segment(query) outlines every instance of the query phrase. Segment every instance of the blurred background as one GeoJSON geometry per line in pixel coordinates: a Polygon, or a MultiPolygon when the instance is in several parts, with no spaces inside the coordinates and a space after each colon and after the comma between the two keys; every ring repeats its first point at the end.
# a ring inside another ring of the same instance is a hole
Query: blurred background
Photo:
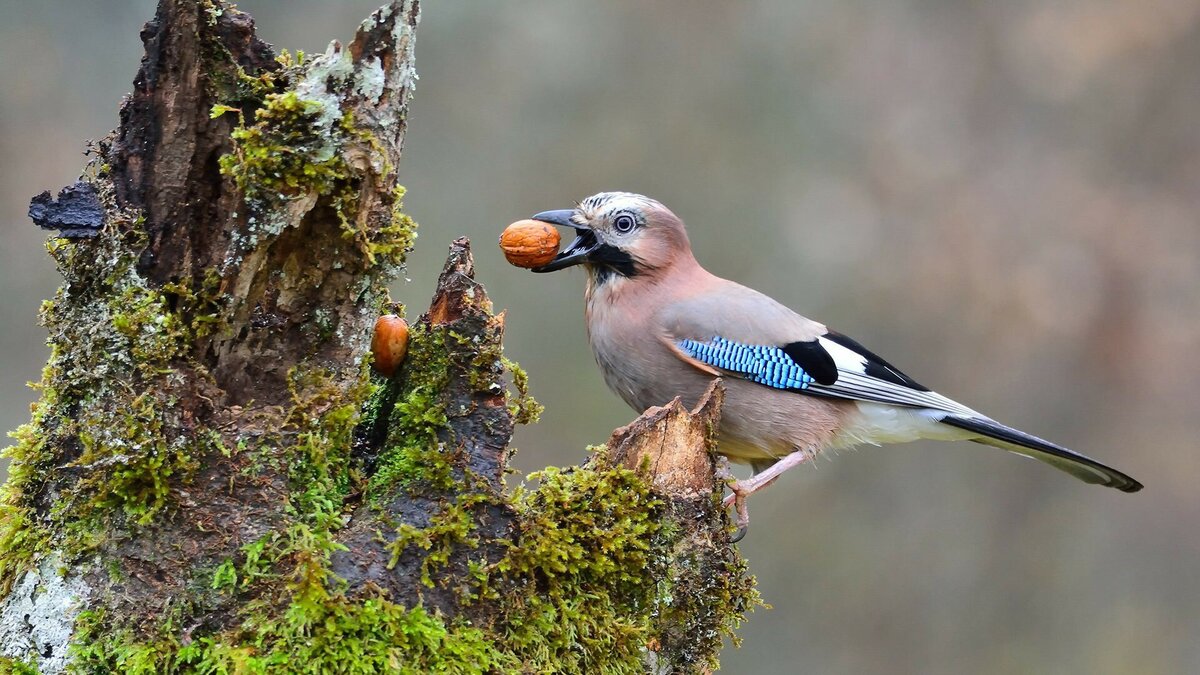
{"type": "MultiPolygon", "coordinates": [[[[529,369],[535,395],[548,406],[541,424],[517,431],[519,471],[576,461],[634,414],[605,389],[585,342],[581,270],[541,277],[506,265],[494,242],[506,223],[605,190],[631,190],[657,197],[686,219],[698,258],[716,273],[753,286],[861,341],[922,382],[1012,425],[1066,444],[1129,472],[1148,486],[1137,496],[1085,485],[1047,467],[975,445],[923,443],[846,452],[792,472],[751,500],[754,524],[742,545],[771,609],[755,612],[723,660],[726,673],[1200,673],[1200,31],[1200,0],[973,0],[568,1],[487,3],[427,0],[417,40],[418,84],[401,172],[421,234],[407,277],[392,292],[416,316],[427,304],[449,240],[464,233],[476,241],[479,276],[508,317],[507,352],[529,369]]],[[[153,0],[0,0],[0,428],[24,423],[46,352],[35,312],[59,281],[25,212],[31,195],[71,183],[82,169],[84,141],[111,130],[142,53],[137,30],[153,13],[153,0]]],[[[322,51],[332,37],[344,39],[381,0],[242,0],[275,47],[322,51]]]]}

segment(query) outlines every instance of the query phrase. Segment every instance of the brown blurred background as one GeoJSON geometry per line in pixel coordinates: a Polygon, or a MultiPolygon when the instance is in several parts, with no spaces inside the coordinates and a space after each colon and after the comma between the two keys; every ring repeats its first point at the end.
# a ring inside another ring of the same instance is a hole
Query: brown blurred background
{"type": "MultiPolygon", "coordinates": [[[[605,190],[633,190],[657,197],[687,220],[698,257],[715,272],[753,286],[867,344],[919,380],[1009,423],[1069,445],[1131,473],[1148,486],[1137,496],[1088,486],[1044,466],[969,444],[922,444],[858,450],[794,472],[752,500],[754,525],[742,546],[773,609],[756,612],[742,631],[745,645],[724,655],[726,673],[1200,673],[1200,0],[961,1],[957,0],[565,1],[488,3],[428,0],[418,35],[418,85],[402,171],[410,211],[423,226],[409,276],[393,293],[417,312],[426,305],[448,241],[463,233],[477,241],[479,275],[508,317],[508,353],[526,366],[547,411],[541,424],[517,432],[519,470],[575,461],[633,414],[604,389],[584,340],[581,271],[540,277],[506,265],[495,246],[496,234],[510,221],[605,190]]],[[[24,217],[30,195],[73,182],[82,167],[84,141],[111,130],[142,53],[136,32],[153,11],[153,1],[0,0],[0,428],[24,423],[45,352],[35,310],[58,284],[38,230],[24,217]]],[[[243,0],[265,39],[280,47],[319,51],[334,37],[345,39],[379,0],[243,0]]]]}

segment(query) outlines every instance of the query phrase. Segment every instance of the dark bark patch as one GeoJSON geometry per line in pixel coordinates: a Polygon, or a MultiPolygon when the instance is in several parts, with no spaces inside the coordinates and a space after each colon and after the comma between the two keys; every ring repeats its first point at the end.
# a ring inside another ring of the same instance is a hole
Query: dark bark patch
{"type": "Polygon", "coordinates": [[[88,238],[96,236],[104,224],[104,210],[94,186],[87,182],[79,181],[60,190],[57,201],[48,190],[32,198],[29,210],[29,216],[40,228],[59,231],[59,236],[66,238],[88,238]]]}

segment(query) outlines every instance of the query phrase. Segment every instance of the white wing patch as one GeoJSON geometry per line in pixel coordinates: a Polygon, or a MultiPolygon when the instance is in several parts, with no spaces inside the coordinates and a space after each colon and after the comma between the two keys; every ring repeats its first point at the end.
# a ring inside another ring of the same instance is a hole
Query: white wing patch
{"type": "Polygon", "coordinates": [[[971,417],[985,417],[977,412],[933,391],[922,391],[866,375],[867,360],[863,356],[831,340],[819,336],[820,345],[833,357],[839,371],[837,382],[831,385],[811,384],[808,391],[815,394],[864,401],[868,401],[922,408],[930,408],[938,411],[971,417]]]}

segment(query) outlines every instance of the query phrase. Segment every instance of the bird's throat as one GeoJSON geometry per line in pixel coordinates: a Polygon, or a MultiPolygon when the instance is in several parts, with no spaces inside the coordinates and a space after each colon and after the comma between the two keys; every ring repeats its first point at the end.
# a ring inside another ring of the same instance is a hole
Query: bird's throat
{"type": "Polygon", "coordinates": [[[602,242],[588,256],[588,267],[595,284],[602,285],[611,281],[616,277],[631,278],[639,275],[639,269],[635,258],[624,250],[602,242]]]}

